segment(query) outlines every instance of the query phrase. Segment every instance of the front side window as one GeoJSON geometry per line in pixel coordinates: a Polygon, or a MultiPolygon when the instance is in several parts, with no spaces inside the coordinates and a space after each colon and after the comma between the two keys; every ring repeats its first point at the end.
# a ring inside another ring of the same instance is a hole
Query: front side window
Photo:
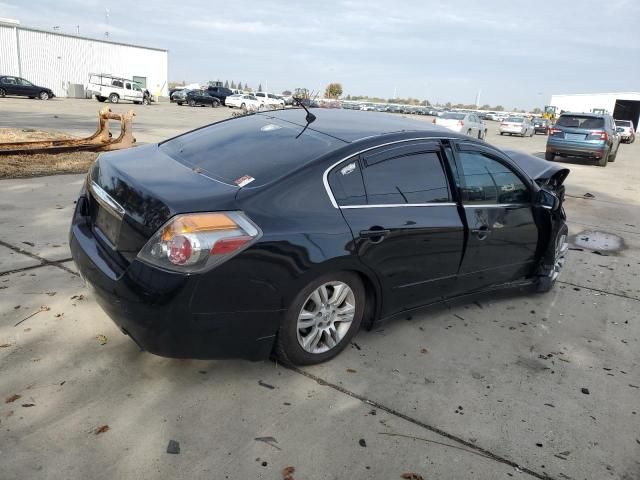
{"type": "Polygon", "coordinates": [[[126,83],[125,85],[127,90],[131,90],[131,85],[130,83],[126,83]]]}
{"type": "Polygon", "coordinates": [[[530,202],[530,196],[529,189],[517,175],[509,168],[500,162],[480,152],[460,152],[459,156],[463,171],[462,201],[466,204],[476,205],[491,204],[521,204],[530,202]]]}
{"type": "Polygon", "coordinates": [[[365,183],[368,205],[437,203],[450,201],[450,195],[446,177],[442,167],[439,155],[435,152],[425,152],[412,154],[388,159],[366,165],[363,174],[365,183]]]}
{"type": "Polygon", "coordinates": [[[33,86],[33,84],[26,80],[21,78],[17,79],[19,84],[23,86],[33,86]]]}

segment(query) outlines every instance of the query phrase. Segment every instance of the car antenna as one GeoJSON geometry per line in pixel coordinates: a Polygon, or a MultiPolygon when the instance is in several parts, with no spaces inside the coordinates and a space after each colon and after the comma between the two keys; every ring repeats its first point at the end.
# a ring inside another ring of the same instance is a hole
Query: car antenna
{"type": "Polygon", "coordinates": [[[316,116],[308,110],[308,109],[304,104],[302,99],[298,97],[293,97],[294,102],[296,103],[306,111],[306,116],[305,121],[306,119],[307,125],[305,129],[308,125],[316,120],[316,116]]]}

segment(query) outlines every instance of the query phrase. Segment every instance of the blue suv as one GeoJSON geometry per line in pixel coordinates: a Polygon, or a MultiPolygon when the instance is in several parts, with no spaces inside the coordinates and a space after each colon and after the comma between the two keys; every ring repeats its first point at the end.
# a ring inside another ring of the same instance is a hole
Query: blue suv
{"type": "Polygon", "coordinates": [[[613,162],[618,152],[620,141],[613,118],[607,114],[579,113],[563,113],[558,118],[557,122],[549,131],[545,156],[546,160],[553,161],[556,155],[585,157],[596,159],[599,166],[606,167],[608,162],[613,162]]]}

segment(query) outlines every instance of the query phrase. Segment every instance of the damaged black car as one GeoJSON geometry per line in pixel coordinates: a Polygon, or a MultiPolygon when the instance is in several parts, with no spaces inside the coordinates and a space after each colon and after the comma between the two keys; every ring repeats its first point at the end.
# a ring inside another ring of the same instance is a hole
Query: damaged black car
{"type": "Polygon", "coordinates": [[[300,108],[245,116],[218,122],[157,144],[102,154],[91,168],[74,213],[70,235],[71,250],[81,275],[94,289],[96,299],[112,320],[144,350],[167,357],[261,359],[272,355],[292,364],[315,364],[336,356],[362,328],[370,328],[374,322],[455,297],[505,287],[529,285],[543,292],[551,289],[560,272],[567,249],[567,225],[562,202],[568,169],[528,154],[506,151],[428,123],[399,117],[344,110],[322,110],[314,115],[300,108]]]}

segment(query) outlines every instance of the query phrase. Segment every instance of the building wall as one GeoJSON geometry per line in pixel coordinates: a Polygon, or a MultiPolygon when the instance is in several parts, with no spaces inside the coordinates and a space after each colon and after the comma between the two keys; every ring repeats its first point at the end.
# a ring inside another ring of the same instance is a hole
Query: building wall
{"type": "MultiPolygon", "coordinates": [[[[107,73],[128,78],[138,76],[147,78],[147,87],[153,95],[168,95],[168,56],[166,51],[112,43],[43,31],[24,29],[17,27],[20,56],[21,76],[34,83],[51,88],[57,96],[66,97],[68,85],[72,83],[86,85],[90,73],[107,73]]],[[[8,74],[18,75],[16,39],[15,27],[0,26],[0,72],[8,74]],[[8,43],[13,34],[13,44],[8,43]]]]}
{"type": "Polygon", "coordinates": [[[595,108],[604,108],[608,113],[613,114],[615,108],[616,100],[633,100],[640,101],[640,93],[630,92],[623,92],[619,93],[583,94],[553,95],[549,105],[556,106],[561,110],[573,112],[589,112],[595,108]]]}

